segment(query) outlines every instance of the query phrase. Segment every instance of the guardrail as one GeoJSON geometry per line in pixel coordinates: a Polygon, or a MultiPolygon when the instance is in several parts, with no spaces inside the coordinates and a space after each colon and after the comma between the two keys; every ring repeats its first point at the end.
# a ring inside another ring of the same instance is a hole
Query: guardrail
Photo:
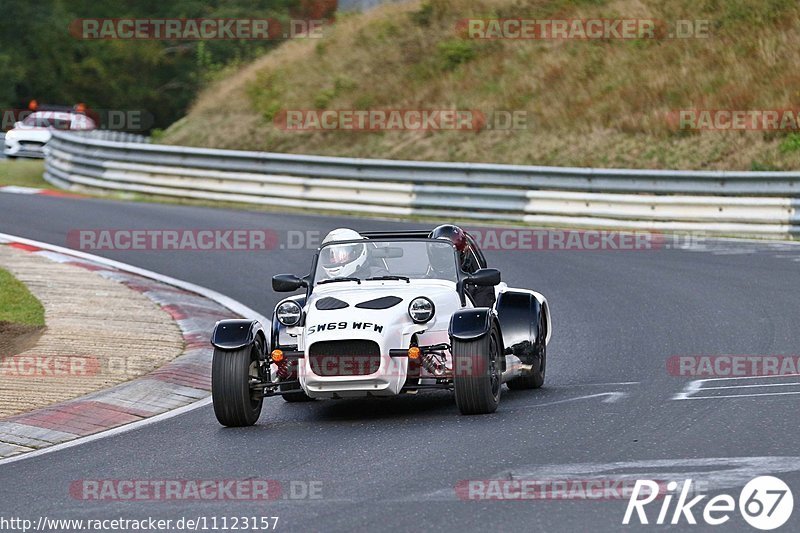
{"type": "Polygon", "coordinates": [[[94,129],[96,130],[83,131],[77,134],[85,138],[121,142],[144,143],[150,143],[150,137],[144,135],[120,131],[112,130],[94,129]]]}
{"type": "Polygon", "coordinates": [[[800,172],[671,171],[576,168],[342,158],[196,148],[104,140],[73,133],[55,132],[47,150],[45,179],[63,188],[96,188],[186,198],[238,202],[320,210],[396,216],[412,215],[478,221],[499,221],[579,227],[673,231],[701,231],[720,234],[793,235],[798,232],[797,206],[800,193],[800,172]]]}

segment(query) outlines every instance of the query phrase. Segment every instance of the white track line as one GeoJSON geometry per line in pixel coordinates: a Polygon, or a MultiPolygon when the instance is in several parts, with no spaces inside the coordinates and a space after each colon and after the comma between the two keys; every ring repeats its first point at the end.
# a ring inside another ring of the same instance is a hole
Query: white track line
{"type": "MultiPolygon", "coordinates": [[[[229,309],[240,316],[259,320],[266,327],[270,327],[271,321],[251,308],[222,294],[207,288],[127,264],[98,256],[50,244],[3,233],[0,233],[0,243],[19,243],[90,261],[122,271],[134,274],[151,279],[201,295],[229,309]]],[[[3,465],[35,457],[127,432],[177,416],[212,403],[210,396],[185,406],[135,422],[52,446],[10,457],[0,460],[0,465],[3,465]]]]}
{"type": "Polygon", "coordinates": [[[510,409],[504,409],[503,412],[509,412],[534,407],[539,408],[590,399],[599,398],[604,398],[600,403],[614,403],[627,397],[629,393],[619,392],[605,392],[558,400],[544,403],[540,403],[520,406],[515,406],[510,409]]]}
{"type": "MultiPolygon", "coordinates": [[[[800,394],[800,390],[799,392],[785,392],[763,393],[746,394],[736,395],[726,395],[704,396],[689,396],[684,398],[680,398],[680,400],[697,400],[720,399],[743,398],[765,396],[772,396],[795,395],[800,394]]],[[[701,392],[705,389],[701,389],[701,392]]]]}
{"type": "Polygon", "coordinates": [[[743,376],[729,377],[707,378],[695,381],[702,382],[734,380],[763,379],[789,378],[794,377],[800,377],[800,374],[776,374],[772,375],[743,376]]]}
{"type": "Polygon", "coordinates": [[[709,390],[732,389],[754,388],[771,387],[794,386],[800,385],[800,382],[793,382],[789,383],[774,383],[747,385],[733,385],[729,386],[709,387],[704,387],[699,390],[705,391],[709,390]]]}
{"type": "Polygon", "coordinates": [[[800,385],[796,382],[788,383],[779,383],[775,384],[767,383],[759,383],[751,385],[741,385],[735,384],[733,385],[710,387],[703,386],[708,382],[751,380],[756,379],[795,378],[800,377],[800,374],[787,374],[785,375],[745,376],[716,378],[709,378],[692,381],[686,385],[682,391],[672,396],[671,400],[709,399],[728,398],[740,398],[762,396],[771,396],[800,394],[800,392],[768,393],[733,395],[703,396],[699,396],[700,393],[709,390],[732,389],[759,388],[764,387],[800,385]]]}
{"type": "Polygon", "coordinates": [[[41,193],[45,189],[17,186],[5,186],[0,188],[0,192],[7,193],[18,194],[33,195],[41,193]]]}
{"type": "Polygon", "coordinates": [[[637,385],[641,383],[637,381],[627,381],[625,382],[614,382],[594,383],[572,384],[567,384],[562,386],[565,388],[573,388],[585,387],[604,386],[627,385],[637,385]]]}

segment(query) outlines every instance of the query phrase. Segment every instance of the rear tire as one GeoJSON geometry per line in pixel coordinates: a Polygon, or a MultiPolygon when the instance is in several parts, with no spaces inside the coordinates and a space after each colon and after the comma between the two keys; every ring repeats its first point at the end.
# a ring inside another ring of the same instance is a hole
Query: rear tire
{"type": "Polygon", "coordinates": [[[220,424],[230,427],[237,427],[250,426],[256,423],[261,413],[263,398],[255,398],[250,388],[250,381],[258,379],[259,351],[259,346],[258,342],[239,350],[227,351],[215,349],[212,364],[212,398],[215,415],[220,424]]]}
{"type": "Polygon", "coordinates": [[[501,378],[502,374],[499,335],[496,325],[492,324],[490,331],[479,339],[467,341],[451,338],[451,349],[453,357],[454,375],[454,388],[456,404],[462,414],[466,415],[479,414],[488,414],[493,412],[498,408],[501,391],[501,378]]]}
{"type": "MultiPolygon", "coordinates": [[[[543,328],[543,324],[541,322],[538,331],[540,334],[540,344],[537,348],[537,354],[534,358],[533,364],[533,368],[529,374],[512,379],[507,382],[507,385],[510,390],[524,390],[537,389],[543,386],[545,380],[546,362],[546,332],[543,328]]],[[[540,322],[544,321],[543,317],[540,322]]]]}
{"type": "Polygon", "coordinates": [[[507,383],[508,388],[512,390],[523,390],[536,389],[542,387],[545,381],[546,359],[546,346],[542,345],[539,349],[539,355],[537,355],[534,364],[534,369],[527,375],[511,379],[507,383]]]}

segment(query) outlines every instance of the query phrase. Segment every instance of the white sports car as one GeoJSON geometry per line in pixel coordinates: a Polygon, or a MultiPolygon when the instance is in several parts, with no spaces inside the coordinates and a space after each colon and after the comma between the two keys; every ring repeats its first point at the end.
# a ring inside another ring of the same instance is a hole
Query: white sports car
{"type": "Polygon", "coordinates": [[[217,419],[225,426],[247,426],[258,421],[264,396],[282,395],[286,401],[398,395],[428,389],[453,389],[458,409],[464,414],[491,413],[497,409],[503,382],[513,389],[540,388],[545,379],[546,349],[552,331],[547,299],[536,291],[506,287],[498,270],[486,267],[485,259],[472,238],[458,227],[448,225],[446,232],[460,232],[460,241],[432,237],[438,230],[359,234],[349,230],[335,230],[345,236],[324,242],[314,257],[311,273],[303,277],[287,274],[273,276],[273,290],[281,292],[305,291],[278,302],[269,332],[255,320],[226,320],[218,322],[213,333],[212,398],[217,419]]]}
{"type": "Polygon", "coordinates": [[[13,128],[6,133],[4,143],[4,154],[9,158],[23,157],[36,158],[44,158],[44,146],[49,142],[52,136],[51,130],[55,129],[66,131],[88,131],[96,128],[95,122],[88,116],[80,112],[74,111],[69,108],[63,109],[57,110],[38,110],[28,115],[21,121],[16,122],[13,128]]]}

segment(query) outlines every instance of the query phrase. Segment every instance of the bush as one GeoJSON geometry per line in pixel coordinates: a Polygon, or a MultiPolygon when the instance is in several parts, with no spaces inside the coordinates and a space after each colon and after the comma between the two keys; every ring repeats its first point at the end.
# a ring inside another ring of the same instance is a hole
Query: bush
{"type": "Polygon", "coordinates": [[[437,48],[440,66],[443,69],[448,71],[453,70],[462,64],[470,61],[476,57],[477,53],[474,42],[461,39],[451,39],[440,43],[437,48]]]}
{"type": "Polygon", "coordinates": [[[780,153],[790,153],[800,151],[800,133],[791,133],[780,143],[779,147],[780,153]]]}
{"type": "Polygon", "coordinates": [[[751,163],[750,171],[776,171],[781,170],[774,165],[770,163],[766,163],[753,160],[751,163]]]}
{"type": "Polygon", "coordinates": [[[429,2],[425,2],[418,11],[415,11],[410,14],[411,20],[417,25],[422,27],[426,27],[430,26],[431,21],[433,13],[433,5],[429,2]]]}

